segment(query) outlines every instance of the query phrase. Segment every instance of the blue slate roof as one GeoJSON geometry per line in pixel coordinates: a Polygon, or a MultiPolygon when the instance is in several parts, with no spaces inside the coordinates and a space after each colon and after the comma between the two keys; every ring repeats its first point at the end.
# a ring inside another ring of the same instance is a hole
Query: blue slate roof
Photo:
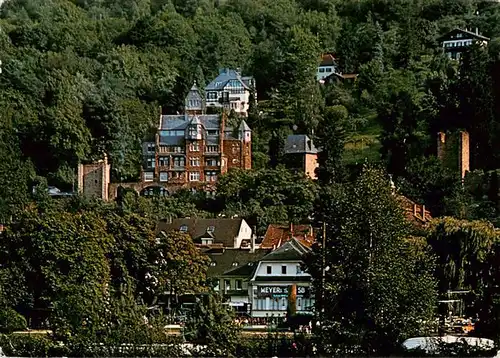
{"type": "MultiPolygon", "coordinates": [[[[194,119],[195,115],[189,115],[185,114],[183,115],[162,115],[161,120],[160,126],[159,130],[182,130],[186,129],[190,122],[194,119]]],[[[198,119],[202,126],[206,129],[211,129],[215,130],[219,129],[219,115],[214,114],[212,115],[197,115],[198,119]]]]}
{"type": "Polygon", "coordinates": [[[194,82],[194,83],[187,95],[185,99],[185,109],[188,110],[194,110],[203,111],[205,107],[204,98],[204,97],[201,92],[197,86],[196,82],[194,82]]]}
{"type": "Polygon", "coordinates": [[[289,135],[285,144],[285,153],[290,154],[301,153],[299,154],[310,153],[314,154],[318,153],[318,149],[315,146],[311,139],[306,135],[289,135]]]}
{"type": "Polygon", "coordinates": [[[277,249],[271,252],[262,258],[261,261],[286,261],[301,260],[303,256],[312,250],[299,242],[296,238],[293,238],[287,242],[277,249]]]}
{"type": "Polygon", "coordinates": [[[252,86],[251,84],[253,81],[253,77],[242,77],[240,73],[233,69],[224,68],[219,71],[219,75],[206,86],[205,91],[220,91],[226,86],[228,82],[233,80],[238,81],[248,90],[250,90],[252,86]]]}
{"type": "MultiPolygon", "coordinates": [[[[211,115],[191,115],[186,114],[182,115],[162,115],[161,118],[159,130],[160,138],[160,143],[164,145],[182,145],[186,134],[173,136],[168,136],[162,135],[162,131],[172,130],[185,131],[190,123],[200,124],[205,131],[209,130],[220,130],[219,115],[215,114],[211,115]]],[[[218,141],[219,135],[208,135],[206,131],[204,135],[208,145],[217,145],[218,141]]],[[[226,126],[225,129],[224,138],[229,139],[233,139],[233,133],[234,129],[230,126],[226,126]]]]}

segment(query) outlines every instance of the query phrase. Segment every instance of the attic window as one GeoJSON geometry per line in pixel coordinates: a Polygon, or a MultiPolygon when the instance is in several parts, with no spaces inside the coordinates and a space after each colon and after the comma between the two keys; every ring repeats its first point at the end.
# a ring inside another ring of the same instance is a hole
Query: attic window
{"type": "Polygon", "coordinates": [[[215,231],[215,227],[213,226],[208,226],[206,231],[208,232],[206,233],[213,233],[215,231]]]}
{"type": "Polygon", "coordinates": [[[213,260],[210,264],[210,266],[215,267],[216,266],[216,262],[213,262],[213,260]]]}
{"type": "Polygon", "coordinates": [[[233,267],[238,266],[238,262],[233,262],[232,265],[233,267]]]}
{"type": "Polygon", "coordinates": [[[209,245],[213,244],[213,239],[211,238],[202,238],[202,245],[209,245]]]}
{"type": "Polygon", "coordinates": [[[179,230],[182,232],[187,232],[188,230],[188,229],[187,225],[182,225],[179,230]]]}

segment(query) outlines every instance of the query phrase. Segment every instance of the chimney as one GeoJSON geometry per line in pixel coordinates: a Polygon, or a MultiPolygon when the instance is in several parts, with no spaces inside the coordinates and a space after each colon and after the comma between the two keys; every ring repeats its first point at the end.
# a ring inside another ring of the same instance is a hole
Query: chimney
{"type": "Polygon", "coordinates": [[[223,146],[225,130],[226,118],[226,113],[225,109],[223,109],[221,117],[220,125],[219,142],[219,147],[220,145],[219,151],[222,152],[223,150],[223,146]]]}
{"type": "Polygon", "coordinates": [[[476,27],[475,31],[476,35],[479,35],[479,31],[477,27],[476,27]]]}
{"type": "Polygon", "coordinates": [[[470,160],[469,137],[469,133],[466,131],[461,131],[459,139],[459,168],[462,181],[466,174],[470,169],[470,160]]]}
{"type": "Polygon", "coordinates": [[[425,221],[426,219],[426,214],[425,205],[422,205],[422,220],[425,221]]]}
{"type": "Polygon", "coordinates": [[[438,132],[437,145],[437,156],[440,161],[443,161],[445,156],[446,138],[446,134],[443,132],[438,132]]]}
{"type": "Polygon", "coordinates": [[[293,224],[294,223],[290,222],[290,232],[292,237],[294,233],[293,232],[293,224]]]}
{"type": "Polygon", "coordinates": [[[252,255],[255,251],[255,236],[257,236],[257,230],[255,226],[253,227],[252,238],[250,240],[250,253],[252,253],[252,255]]]}
{"type": "Polygon", "coordinates": [[[414,204],[413,207],[413,214],[415,218],[417,215],[417,204],[414,204]]]}

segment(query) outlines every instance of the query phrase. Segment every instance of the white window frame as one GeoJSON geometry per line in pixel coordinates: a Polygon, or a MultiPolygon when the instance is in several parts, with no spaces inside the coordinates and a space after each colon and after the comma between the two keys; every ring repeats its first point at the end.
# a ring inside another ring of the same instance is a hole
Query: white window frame
{"type": "Polygon", "coordinates": [[[167,182],[168,180],[168,172],[160,172],[160,182],[167,182]]]}
{"type": "Polygon", "coordinates": [[[192,182],[196,182],[200,181],[200,172],[190,172],[189,175],[189,181],[192,182]]]}
{"type": "Polygon", "coordinates": [[[154,179],[154,172],[144,172],[143,175],[144,181],[147,182],[152,182],[154,179]]]}
{"type": "Polygon", "coordinates": [[[191,143],[190,147],[190,151],[195,152],[199,152],[200,148],[199,147],[199,143],[197,142],[193,142],[195,143],[191,143]]]}
{"type": "Polygon", "coordinates": [[[303,274],[303,272],[300,264],[297,264],[296,269],[296,274],[298,275],[303,274]]]}

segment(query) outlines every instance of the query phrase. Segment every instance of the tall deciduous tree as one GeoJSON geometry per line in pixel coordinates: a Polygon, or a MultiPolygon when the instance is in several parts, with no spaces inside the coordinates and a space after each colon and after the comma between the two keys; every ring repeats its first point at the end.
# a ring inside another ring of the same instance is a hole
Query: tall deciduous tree
{"type": "Polygon", "coordinates": [[[348,115],[347,109],[341,105],[336,105],[325,109],[321,124],[322,130],[318,132],[318,146],[322,149],[318,154],[318,179],[325,184],[331,184],[332,182],[342,180],[343,172],[342,158],[344,151],[344,147],[347,134],[346,131],[348,115]]]}
{"type": "Polygon", "coordinates": [[[476,293],[482,288],[483,284],[480,273],[494,245],[499,242],[500,236],[492,224],[485,221],[473,221],[461,220],[450,217],[436,219],[433,221],[428,236],[428,241],[437,257],[436,276],[439,280],[440,291],[460,289],[469,289],[476,293]]]}
{"type": "Polygon", "coordinates": [[[222,304],[221,296],[209,295],[203,299],[198,301],[187,323],[186,328],[188,338],[200,344],[206,345],[205,352],[208,356],[234,356],[238,339],[239,329],[235,322],[234,315],[232,311],[222,304]]]}
{"type": "Polygon", "coordinates": [[[279,168],[271,170],[247,171],[233,171],[221,177],[217,185],[217,198],[227,216],[237,215],[246,217],[251,224],[256,224],[259,232],[263,232],[270,223],[280,223],[287,224],[291,222],[303,222],[308,220],[313,211],[317,190],[316,184],[303,174],[295,174],[279,166],[279,168]]]}
{"type": "Polygon", "coordinates": [[[158,235],[159,243],[156,251],[157,271],[152,274],[156,276],[158,282],[159,294],[166,291],[169,298],[170,309],[173,302],[177,303],[179,295],[188,294],[196,294],[207,290],[206,274],[208,267],[209,259],[194,244],[190,236],[184,233],[173,231],[168,233],[162,232],[158,235]]]}
{"type": "Polygon", "coordinates": [[[365,354],[389,354],[401,340],[425,330],[425,323],[432,319],[436,296],[432,262],[420,240],[411,240],[404,216],[393,195],[387,178],[377,170],[365,168],[358,180],[348,185],[334,187],[323,194],[324,219],[327,230],[326,245],[323,249],[318,245],[307,260],[308,267],[318,291],[317,299],[321,323],[318,338],[325,343],[321,347],[326,355],[365,354]],[[323,284],[322,257],[324,253],[326,275],[323,284]]]}

